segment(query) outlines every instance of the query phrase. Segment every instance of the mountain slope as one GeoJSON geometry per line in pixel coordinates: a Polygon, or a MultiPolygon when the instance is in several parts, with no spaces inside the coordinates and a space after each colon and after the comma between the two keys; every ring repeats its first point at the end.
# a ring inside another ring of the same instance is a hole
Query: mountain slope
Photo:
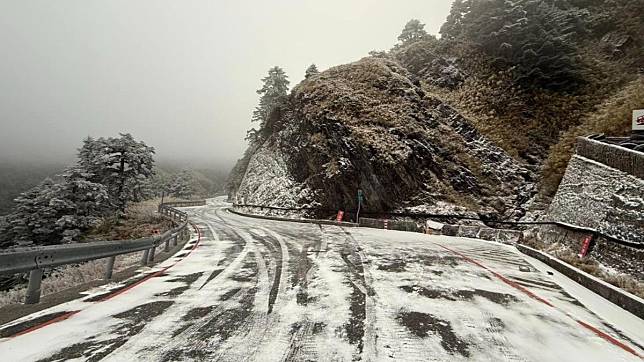
{"type": "Polygon", "coordinates": [[[488,216],[519,217],[523,214],[522,206],[533,193],[533,174],[500,148],[492,144],[473,127],[470,121],[438,99],[425,94],[418,80],[397,62],[383,58],[369,57],[354,63],[332,68],[304,81],[293,89],[281,121],[273,126],[273,131],[254,154],[270,152],[283,159],[288,175],[297,188],[287,187],[262,197],[249,179],[262,180],[274,179],[277,167],[268,163],[278,158],[269,156],[264,163],[252,157],[235,198],[237,202],[252,200],[254,204],[278,206],[308,204],[327,210],[355,208],[357,190],[362,189],[366,195],[365,211],[375,212],[429,204],[452,208],[459,206],[488,216]]]}

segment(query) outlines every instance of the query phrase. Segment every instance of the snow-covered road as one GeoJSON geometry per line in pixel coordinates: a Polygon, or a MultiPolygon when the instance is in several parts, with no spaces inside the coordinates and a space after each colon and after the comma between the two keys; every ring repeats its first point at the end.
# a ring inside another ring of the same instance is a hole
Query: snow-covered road
{"type": "Polygon", "coordinates": [[[231,214],[219,198],[202,207],[186,208],[200,232],[177,256],[146,272],[153,276],[120,294],[105,298],[118,284],[94,290],[85,298],[60,305],[10,323],[19,324],[35,318],[59,317],[52,323],[14,337],[0,340],[0,358],[4,361],[57,361],[61,360],[152,361],[209,360],[302,361],[333,360],[449,361],[460,360],[500,361],[642,361],[644,322],[569,281],[558,283],[560,276],[544,273],[544,266],[532,264],[512,247],[477,240],[381,230],[259,220],[231,214]]]}

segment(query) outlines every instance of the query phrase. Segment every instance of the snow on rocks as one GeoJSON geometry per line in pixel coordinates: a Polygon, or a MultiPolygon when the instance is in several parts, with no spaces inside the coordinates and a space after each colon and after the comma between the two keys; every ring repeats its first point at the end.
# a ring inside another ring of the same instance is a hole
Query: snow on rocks
{"type": "Polygon", "coordinates": [[[310,190],[304,185],[294,181],[289,171],[282,154],[276,147],[266,146],[262,146],[251,158],[249,164],[238,191],[235,196],[235,201],[240,204],[257,205],[295,208],[304,200],[309,196],[310,190]]]}

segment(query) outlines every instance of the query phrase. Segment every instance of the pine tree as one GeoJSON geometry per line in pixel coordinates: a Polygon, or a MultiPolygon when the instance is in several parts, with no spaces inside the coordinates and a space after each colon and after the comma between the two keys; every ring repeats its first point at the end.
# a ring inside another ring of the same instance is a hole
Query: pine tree
{"type": "MultiPolygon", "coordinates": [[[[266,131],[270,129],[273,124],[280,118],[279,109],[285,102],[290,82],[284,70],[277,66],[269,69],[268,75],[262,79],[263,85],[257,92],[261,97],[258,105],[253,113],[251,121],[261,123],[258,132],[260,136],[266,131]]],[[[259,137],[252,137],[256,140],[259,137]]]]}
{"type": "Polygon", "coordinates": [[[105,185],[109,192],[112,202],[120,212],[124,214],[128,201],[141,201],[145,194],[146,180],[154,174],[153,166],[154,162],[153,158],[154,148],[148,146],[143,142],[137,141],[129,134],[121,134],[116,138],[105,138],[93,139],[89,137],[85,140],[83,145],[79,150],[79,165],[89,173],[93,175],[91,181],[105,185]]]}
{"type": "Polygon", "coordinates": [[[95,225],[111,206],[107,189],[104,185],[88,181],[93,176],[80,167],[74,167],[67,170],[62,176],[64,181],[56,185],[54,189],[56,194],[50,203],[60,205],[57,209],[59,217],[56,221],[56,229],[62,237],[62,241],[68,242],[80,235],[83,231],[88,229],[95,225]]]}
{"type": "Polygon", "coordinates": [[[443,39],[449,40],[457,38],[461,35],[464,26],[465,16],[470,12],[472,4],[472,0],[455,0],[452,4],[450,12],[445,23],[441,26],[440,33],[443,39]]]}
{"type": "Polygon", "coordinates": [[[315,64],[312,64],[306,69],[305,74],[305,79],[308,79],[313,76],[319,74],[319,72],[315,64]]]}
{"type": "Polygon", "coordinates": [[[572,44],[571,38],[585,31],[580,20],[585,16],[585,12],[572,8],[560,8],[555,0],[518,0],[514,1],[504,0],[458,0],[453,4],[451,12],[441,30],[442,38],[462,41],[476,45],[493,58],[496,64],[506,68],[514,67],[516,82],[527,87],[535,86],[555,90],[566,89],[574,86],[580,81],[576,61],[576,50],[572,44]]]}
{"type": "Polygon", "coordinates": [[[402,32],[398,37],[398,40],[405,44],[420,40],[428,36],[427,32],[424,29],[425,24],[422,24],[418,19],[413,19],[408,21],[405,26],[402,32]]]}
{"type": "Polygon", "coordinates": [[[175,197],[184,199],[188,199],[194,195],[194,179],[191,173],[187,170],[183,170],[183,171],[177,174],[172,181],[168,187],[168,194],[175,197]]]}
{"type": "Polygon", "coordinates": [[[16,206],[11,214],[7,216],[6,223],[0,231],[0,246],[4,247],[17,244],[56,244],[62,242],[69,242],[76,238],[84,231],[96,224],[100,218],[110,206],[107,188],[100,184],[94,183],[88,180],[92,175],[77,167],[68,169],[62,175],[63,181],[55,184],[50,178],[46,179],[39,185],[23,193],[15,199],[16,206]]]}

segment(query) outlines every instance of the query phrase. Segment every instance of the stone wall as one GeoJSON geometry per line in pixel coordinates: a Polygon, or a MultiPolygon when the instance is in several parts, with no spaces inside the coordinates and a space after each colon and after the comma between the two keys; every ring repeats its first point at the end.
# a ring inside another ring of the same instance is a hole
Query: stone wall
{"type": "Polygon", "coordinates": [[[575,250],[580,250],[584,239],[588,236],[596,236],[591,246],[590,255],[600,262],[617,270],[640,278],[644,276],[643,266],[644,260],[644,154],[620,147],[586,139],[578,139],[576,154],[572,157],[560,186],[548,210],[548,220],[583,227],[589,230],[573,230],[565,227],[553,225],[539,227],[538,238],[549,243],[558,242],[566,245],[575,250]],[[620,243],[613,239],[624,241],[620,243]]]}
{"type": "Polygon", "coordinates": [[[578,152],[584,155],[593,157],[593,160],[576,153],[571,159],[563,179],[548,211],[550,220],[585,227],[611,237],[644,246],[644,180],[637,176],[644,172],[644,154],[619,147],[583,139],[578,144],[578,152]],[[611,166],[596,161],[601,159],[611,166]]]}
{"type": "Polygon", "coordinates": [[[593,160],[626,173],[634,176],[640,179],[644,179],[644,154],[625,148],[582,137],[577,139],[575,154],[593,160]]]}

